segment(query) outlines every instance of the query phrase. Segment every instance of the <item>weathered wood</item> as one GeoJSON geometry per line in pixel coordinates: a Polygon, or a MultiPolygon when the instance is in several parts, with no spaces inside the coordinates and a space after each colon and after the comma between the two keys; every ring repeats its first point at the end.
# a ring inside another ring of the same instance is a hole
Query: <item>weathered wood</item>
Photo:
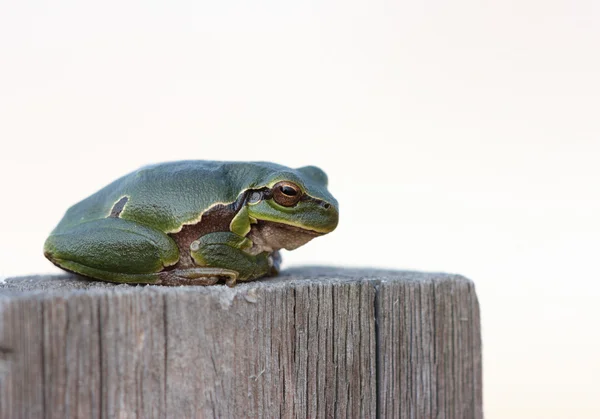
{"type": "Polygon", "coordinates": [[[481,349],[478,305],[472,282],[455,275],[373,270],[318,268],[289,269],[279,277],[235,286],[185,287],[130,286],[93,282],[67,275],[8,279],[0,288],[0,418],[81,418],[318,417],[482,418],[481,349]]]}

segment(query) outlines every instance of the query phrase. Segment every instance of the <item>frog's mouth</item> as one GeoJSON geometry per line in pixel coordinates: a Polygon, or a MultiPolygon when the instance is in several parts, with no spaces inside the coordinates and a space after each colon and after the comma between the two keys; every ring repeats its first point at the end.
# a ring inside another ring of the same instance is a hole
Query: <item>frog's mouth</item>
{"type": "Polygon", "coordinates": [[[253,247],[248,251],[252,254],[257,254],[265,251],[272,252],[280,249],[293,250],[305,244],[314,238],[323,235],[322,233],[286,224],[276,222],[259,220],[257,223],[252,225],[251,230],[248,234],[248,238],[254,243],[253,247]]]}

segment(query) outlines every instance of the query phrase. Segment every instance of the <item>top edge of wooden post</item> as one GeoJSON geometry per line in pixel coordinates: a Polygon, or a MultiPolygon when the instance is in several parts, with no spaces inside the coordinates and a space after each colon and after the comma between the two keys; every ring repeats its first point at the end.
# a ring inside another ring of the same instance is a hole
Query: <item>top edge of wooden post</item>
{"type": "Polygon", "coordinates": [[[372,282],[376,284],[382,282],[419,282],[423,283],[436,282],[461,282],[472,285],[472,281],[460,275],[446,273],[360,268],[348,268],[317,266],[289,268],[281,272],[279,276],[243,283],[239,283],[232,289],[224,285],[171,287],[165,286],[119,284],[90,280],[76,275],[66,273],[13,277],[6,278],[0,285],[0,297],[39,294],[39,295],[79,293],[84,292],[102,293],[109,292],[138,292],[149,289],[160,292],[171,292],[185,290],[207,293],[230,293],[234,295],[239,291],[243,291],[284,287],[290,287],[294,288],[322,284],[350,283],[355,282],[372,282]]]}

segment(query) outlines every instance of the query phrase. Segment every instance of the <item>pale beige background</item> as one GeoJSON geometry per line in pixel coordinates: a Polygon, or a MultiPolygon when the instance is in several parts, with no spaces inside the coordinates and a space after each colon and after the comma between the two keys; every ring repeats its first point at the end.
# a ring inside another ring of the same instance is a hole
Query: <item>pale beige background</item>
{"type": "Polygon", "coordinates": [[[600,5],[594,1],[439,1],[247,1],[95,2],[61,1],[49,3],[28,0],[0,2],[0,142],[1,216],[0,269],[3,276],[55,271],[41,255],[42,242],[68,206],[121,175],[149,162],[182,159],[272,160],[293,166],[317,164],[330,173],[331,189],[341,202],[341,221],[338,231],[284,256],[287,266],[308,263],[372,266],[458,272],[474,279],[483,307],[486,418],[599,418],[600,278],[598,266],[600,198],[600,5]]]}

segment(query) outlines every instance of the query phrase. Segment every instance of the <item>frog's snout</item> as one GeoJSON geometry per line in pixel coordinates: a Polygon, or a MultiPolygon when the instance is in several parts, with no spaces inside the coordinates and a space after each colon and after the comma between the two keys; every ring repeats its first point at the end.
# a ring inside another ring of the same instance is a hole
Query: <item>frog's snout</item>
{"type": "Polygon", "coordinates": [[[318,211],[322,213],[322,226],[327,232],[331,232],[337,227],[339,219],[339,212],[337,207],[327,202],[324,201],[320,203],[320,211],[318,211]]]}

